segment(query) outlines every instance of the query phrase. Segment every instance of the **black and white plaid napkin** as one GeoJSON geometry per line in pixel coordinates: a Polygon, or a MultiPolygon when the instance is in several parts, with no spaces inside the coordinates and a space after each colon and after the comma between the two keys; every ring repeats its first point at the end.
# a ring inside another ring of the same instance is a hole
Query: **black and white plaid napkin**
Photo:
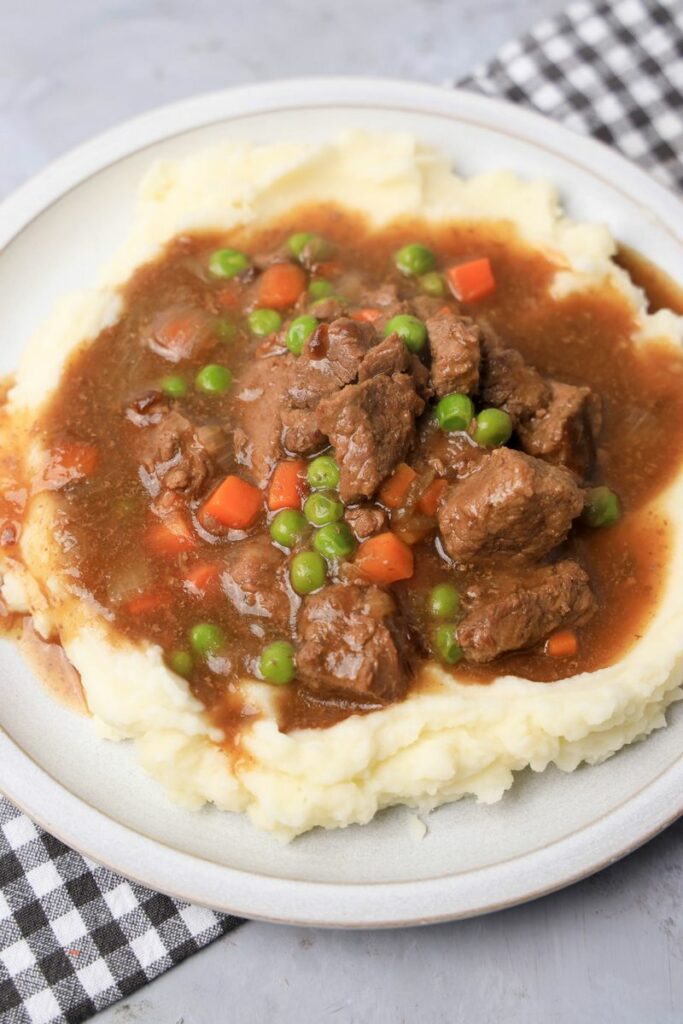
{"type": "Polygon", "coordinates": [[[614,0],[597,4],[588,0],[576,0],[559,16],[542,22],[526,36],[506,44],[492,61],[480,68],[458,85],[525,105],[614,146],[674,189],[683,190],[683,0],[614,0]]]}
{"type": "MultiPolygon", "coordinates": [[[[136,989],[239,924],[238,920],[179,902],[133,884],[73,852],[38,827],[6,801],[0,800],[0,1021],[4,1024],[76,1024],[136,989]]],[[[621,0],[598,4],[577,0],[558,17],[544,22],[524,38],[506,45],[492,62],[477,70],[461,86],[524,104],[613,145],[655,173],[669,186],[683,190],[683,0],[621,0]]]]}

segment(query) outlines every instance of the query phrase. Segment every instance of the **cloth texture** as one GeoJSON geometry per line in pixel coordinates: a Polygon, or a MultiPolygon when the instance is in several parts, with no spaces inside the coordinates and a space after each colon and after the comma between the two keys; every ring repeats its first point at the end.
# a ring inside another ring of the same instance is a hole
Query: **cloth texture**
{"type": "Polygon", "coordinates": [[[674,190],[683,191],[683,0],[616,0],[597,4],[586,0],[577,0],[556,17],[541,22],[528,34],[503,46],[494,59],[475,71],[458,85],[532,108],[568,127],[589,134],[618,149],[674,190]]]}
{"type": "MultiPolygon", "coordinates": [[[[42,830],[5,800],[0,801],[0,1021],[4,1024],[76,1024],[136,989],[236,926],[239,920],[186,904],[143,888],[84,858],[42,830]]],[[[491,62],[477,70],[459,85],[533,108],[620,149],[675,189],[683,190],[683,0],[626,0],[597,4],[578,0],[557,17],[543,22],[525,37],[505,45],[491,62]]]]}

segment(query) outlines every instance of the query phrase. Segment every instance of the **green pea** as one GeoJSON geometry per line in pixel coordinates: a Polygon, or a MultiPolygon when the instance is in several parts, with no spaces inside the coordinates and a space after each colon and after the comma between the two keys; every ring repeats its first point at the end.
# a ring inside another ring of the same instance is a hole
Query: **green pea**
{"type": "Polygon", "coordinates": [[[282,317],[276,310],[264,308],[260,308],[251,312],[248,317],[248,323],[251,331],[258,336],[266,336],[275,332],[282,326],[282,317]]]}
{"type": "Polygon", "coordinates": [[[394,259],[397,269],[402,273],[409,276],[416,275],[423,275],[432,270],[435,264],[435,257],[433,252],[421,243],[412,243],[402,247],[395,255],[394,259]]]}
{"type": "Polygon", "coordinates": [[[306,232],[300,232],[292,235],[287,242],[290,250],[297,260],[307,259],[310,263],[326,259],[330,251],[329,243],[324,239],[314,233],[306,232]]]}
{"type": "Polygon", "coordinates": [[[308,293],[312,299],[319,299],[329,297],[333,292],[333,286],[331,282],[322,278],[311,280],[308,289],[308,293]]]}
{"type": "Polygon", "coordinates": [[[434,637],[434,641],[436,649],[439,655],[444,662],[452,665],[458,663],[461,659],[463,655],[462,649],[458,643],[457,636],[456,626],[451,624],[445,624],[440,626],[435,630],[434,637]]]}
{"type": "Polygon", "coordinates": [[[460,596],[456,587],[448,583],[442,583],[434,587],[430,593],[428,600],[428,609],[429,613],[433,618],[442,619],[446,619],[453,618],[458,612],[460,605],[460,596]]]}
{"type": "Polygon", "coordinates": [[[314,332],[318,325],[318,320],[312,315],[308,314],[304,314],[295,318],[291,323],[288,328],[285,341],[288,348],[294,355],[300,355],[306,342],[314,332]]]}
{"type": "Polygon", "coordinates": [[[513,427],[511,418],[505,411],[494,408],[488,408],[481,411],[476,418],[477,424],[474,435],[475,440],[478,444],[488,447],[495,447],[505,444],[512,435],[513,427]]]}
{"type": "Polygon", "coordinates": [[[160,385],[163,393],[172,398],[181,398],[187,394],[188,386],[186,381],[181,375],[168,375],[161,379],[160,385]]]}
{"type": "Polygon", "coordinates": [[[306,551],[296,554],[292,559],[290,565],[290,576],[291,584],[296,593],[303,596],[311,593],[321,588],[326,580],[326,564],[322,555],[316,551],[306,551]]]}
{"type": "Polygon", "coordinates": [[[232,278],[249,268],[250,262],[247,256],[238,250],[230,248],[222,248],[213,252],[209,261],[209,270],[215,276],[221,278],[232,278]]]}
{"type": "Polygon", "coordinates": [[[341,519],[344,512],[344,506],[333,493],[317,492],[308,497],[303,507],[303,511],[306,518],[313,526],[320,527],[341,519]]]}
{"type": "Polygon", "coordinates": [[[273,684],[282,685],[291,682],[295,675],[294,649],[292,644],[286,641],[276,641],[266,646],[262,651],[259,663],[260,672],[264,680],[273,684]]]}
{"type": "Polygon", "coordinates": [[[217,320],[214,329],[217,336],[221,341],[231,341],[234,337],[236,333],[236,326],[234,322],[227,317],[222,317],[217,320]]]}
{"type": "Polygon", "coordinates": [[[316,532],[313,542],[314,548],[324,557],[329,560],[348,557],[352,554],[356,547],[356,540],[348,524],[344,522],[334,522],[324,526],[316,532]]]}
{"type": "Polygon", "coordinates": [[[309,242],[315,238],[314,234],[310,232],[297,232],[290,236],[287,243],[291,253],[298,259],[300,258],[304,249],[309,242]]]}
{"type": "Polygon", "coordinates": [[[199,371],[195,379],[195,386],[200,390],[210,394],[222,394],[229,388],[232,382],[232,373],[228,368],[218,364],[208,364],[199,371]]]}
{"type": "Polygon", "coordinates": [[[400,314],[390,319],[386,325],[383,332],[385,337],[395,332],[411,352],[419,352],[423,347],[427,338],[427,331],[423,322],[414,316],[407,314],[400,314]]]}
{"type": "Polygon", "coordinates": [[[474,416],[474,406],[471,400],[466,394],[452,393],[441,398],[437,404],[435,411],[436,417],[441,429],[448,432],[459,431],[467,431],[474,416]]]}
{"type": "Polygon", "coordinates": [[[203,657],[216,654],[222,649],[225,643],[225,636],[221,627],[211,623],[205,622],[194,625],[191,629],[189,634],[190,644],[195,653],[203,657]]]}
{"type": "Polygon", "coordinates": [[[442,275],[437,272],[431,272],[422,275],[419,279],[420,286],[425,293],[433,297],[442,297],[445,293],[445,283],[442,275]]]}
{"type": "Polygon", "coordinates": [[[584,507],[581,519],[587,525],[594,528],[604,527],[612,525],[620,520],[622,514],[621,503],[616,493],[606,486],[602,485],[589,489],[586,493],[584,507]]]}
{"type": "Polygon", "coordinates": [[[168,660],[172,671],[181,676],[186,678],[191,675],[193,667],[193,660],[191,655],[188,651],[178,650],[173,653],[168,660]]]}
{"type": "Polygon", "coordinates": [[[314,490],[323,489],[332,489],[338,486],[340,478],[340,470],[338,465],[333,457],[329,455],[321,455],[312,460],[309,464],[307,470],[307,479],[309,484],[314,490]]]}
{"type": "Polygon", "coordinates": [[[305,535],[309,528],[308,522],[302,513],[294,509],[283,509],[275,516],[270,525],[270,535],[273,540],[284,547],[291,548],[305,535]]]}

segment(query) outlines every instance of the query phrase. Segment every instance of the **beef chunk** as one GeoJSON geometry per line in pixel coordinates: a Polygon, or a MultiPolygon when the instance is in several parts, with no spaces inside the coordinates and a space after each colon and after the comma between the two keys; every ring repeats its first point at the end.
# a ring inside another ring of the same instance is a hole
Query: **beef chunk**
{"type": "Polygon", "coordinates": [[[486,662],[505,652],[523,649],[535,644],[560,627],[585,624],[596,610],[596,605],[588,584],[588,576],[577,563],[567,560],[555,564],[519,571],[514,574],[496,577],[487,585],[473,587],[468,595],[472,603],[458,629],[458,639],[468,659],[477,662],[486,662]]]}
{"type": "Polygon", "coordinates": [[[321,324],[308,341],[301,355],[296,361],[288,388],[282,415],[284,445],[290,452],[298,454],[311,454],[321,447],[326,439],[316,417],[316,410],[321,399],[336,392],[345,385],[355,381],[363,358],[377,339],[372,324],[356,322],[346,318],[339,318],[328,324],[321,324]]]}
{"type": "Polygon", "coordinates": [[[234,407],[235,428],[234,433],[235,452],[239,462],[252,470],[255,480],[260,484],[267,480],[275,464],[282,456],[281,434],[282,430],[281,409],[287,393],[292,374],[294,357],[288,355],[254,360],[247,367],[239,379],[234,407]]]}
{"type": "Polygon", "coordinates": [[[443,432],[432,417],[423,419],[420,425],[416,454],[413,465],[419,472],[430,470],[437,476],[452,480],[464,479],[479,468],[481,463],[490,455],[490,450],[479,445],[465,432],[443,432]]]}
{"type": "Polygon", "coordinates": [[[385,511],[377,506],[362,504],[354,507],[347,508],[344,515],[344,519],[352,529],[359,540],[363,540],[381,531],[386,527],[387,515],[385,511]]]}
{"type": "Polygon", "coordinates": [[[479,382],[480,348],[480,329],[471,319],[459,316],[452,312],[445,311],[427,318],[426,322],[432,359],[431,372],[432,387],[437,397],[441,397],[452,392],[473,393],[477,390],[479,382]]]}
{"type": "Polygon", "coordinates": [[[599,430],[601,418],[599,401],[588,387],[580,387],[555,381],[549,381],[550,399],[547,407],[541,409],[518,429],[520,440],[524,451],[553,463],[565,465],[581,477],[587,472],[595,456],[595,436],[599,430]]]}
{"type": "Polygon", "coordinates": [[[444,309],[448,308],[444,298],[440,298],[423,294],[412,297],[410,301],[411,312],[421,320],[426,321],[444,309]]]}
{"type": "Polygon", "coordinates": [[[392,282],[385,282],[373,289],[362,289],[356,300],[357,304],[363,308],[376,309],[381,315],[372,323],[381,336],[390,319],[399,314],[412,312],[411,305],[399,296],[397,285],[392,282]]]}
{"type": "Polygon", "coordinates": [[[406,374],[401,373],[391,376],[383,374],[357,384],[351,385],[319,403],[317,413],[318,426],[334,445],[341,472],[340,497],[347,503],[371,497],[382,481],[408,453],[415,435],[415,419],[423,410],[424,402],[416,393],[413,379],[406,374]]]}
{"type": "Polygon", "coordinates": [[[479,469],[465,479],[449,486],[440,503],[438,519],[445,549],[454,561],[463,565],[477,565],[494,558],[516,561],[541,557],[566,538],[574,518],[580,514],[583,504],[581,491],[569,472],[508,448],[499,448],[483,460],[479,469]]]}
{"type": "Polygon", "coordinates": [[[539,409],[545,408],[551,396],[550,387],[536,370],[526,364],[520,353],[513,349],[495,347],[487,344],[482,369],[480,396],[484,404],[502,409],[509,414],[516,428],[534,416],[539,409]]]}
{"type": "Polygon", "coordinates": [[[370,349],[360,365],[358,376],[360,382],[382,374],[393,374],[406,372],[411,374],[419,394],[426,401],[432,394],[429,384],[429,372],[417,356],[410,352],[396,333],[391,335],[370,349]]]}
{"type": "MultiPolygon", "coordinates": [[[[346,304],[342,302],[339,298],[333,296],[329,296],[318,301],[313,311],[317,319],[321,321],[331,322],[345,317],[346,304]]],[[[305,308],[308,309],[309,296],[305,308]]]]}
{"type": "Polygon", "coordinates": [[[289,623],[291,610],[284,579],[285,565],[285,556],[273,546],[266,535],[258,535],[228,546],[226,550],[225,568],[221,575],[221,587],[234,607],[242,615],[271,619],[284,627],[289,623]]]}
{"type": "Polygon", "coordinates": [[[409,651],[408,634],[392,596],[374,586],[336,584],[327,587],[306,599],[299,617],[300,646],[297,655],[298,677],[313,692],[329,691],[339,692],[383,702],[400,699],[406,692],[409,675],[409,651]]]}
{"type": "Polygon", "coordinates": [[[210,453],[202,442],[198,433],[191,422],[175,410],[168,410],[156,424],[147,428],[142,435],[141,459],[143,472],[143,481],[152,497],[156,499],[163,497],[163,491],[173,491],[188,497],[197,497],[204,489],[213,471],[213,462],[210,453]]]}
{"type": "Polygon", "coordinates": [[[366,308],[377,308],[384,311],[396,309],[403,304],[399,296],[397,285],[392,282],[386,281],[375,288],[364,289],[360,295],[357,303],[366,308]]]}
{"type": "Polygon", "coordinates": [[[143,427],[158,423],[169,413],[169,402],[163,394],[156,390],[149,390],[137,396],[129,403],[125,410],[126,418],[136,426],[143,427]]]}

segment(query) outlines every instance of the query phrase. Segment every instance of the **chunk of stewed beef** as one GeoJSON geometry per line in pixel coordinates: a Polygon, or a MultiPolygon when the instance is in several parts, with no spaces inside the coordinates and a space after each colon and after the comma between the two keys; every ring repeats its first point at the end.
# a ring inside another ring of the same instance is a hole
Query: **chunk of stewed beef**
{"type": "Polygon", "coordinates": [[[478,469],[480,465],[490,454],[490,450],[477,444],[470,435],[462,431],[448,432],[441,430],[434,418],[425,417],[420,424],[413,465],[419,471],[431,470],[436,476],[453,481],[463,479],[478,469]]]}
{"type": "Polygon", "coordinates": [[[221,587],[234,608],[242,615],[272,620],[283,627],[290,622],[291,607],[285,582],[285,556],[272,544],[266,535],[257,535],[227,546],[224,567],[221,576],[221,587]]]}
{"type": "Polygon", "coordinates": [[[392,282],[385,282],[375,288],[369,289],[362,289],[355,302],[363,308],[376,311],[376,318],[372,322],[377,331],[382,335],[387,324],[394,316],[413,312],[409,302],[401,298],[396,284],[392,282]]]}
{"type": "Polygon", "coordinates": [[[431,353],[431,381],[434,392],[438,398],[453,392],[472,394],[477,390],[479,384],[480,350],[480,330],[476,323],[469,318],[459,316],[449,310],[445,309],[427,318],[426,323],[431,353]]]}
{"type": "Polygon", "coordinates": [[[169,413],[169,401],[163,393],[155,389],[150,389],[135,396],[125,408],[126,418],[136,426],[144,427],[159,423],[169,413]]]}
{"type": "Polygon", "coordinates": [[[442,498],[438,512],[438,520],[445,550],[455,562],[462,565],[479,565],[491,559],[519,561],[541,557],[565,539],[573,521],[581,512],[584,503],[581,492],[570,472],[511,449],[500,447],[483,460],[478,470],[463,480],[450,485],[442,498]]]}
{"type": "Polygon", "coordinates": [[[387,522],[387,513],[377,505],[362,504],[347,508],[344,514],[344,519],[352,529],[359,540],[363,540],[383,530],[387,522]]]}
{"type": "Polygon", "coordinates": [[[240,463],[251,470],[256,481],[261,484],[268,478],[275,464],[282,457],[282,406],[287,394],[293,370],[294,357],[289,354],[254,360],[250,362],[235,385],[236,396],[233,407],[233,432],[236,457],[240,463]]]}
{"type": "Polygon", "coordinates": [[[549,380],[550,396],[547,406],[540,409],[518,428],[520,440],[524,451],[553,463],[567,466],[579,476],[585,475],[595,458],[595,439],[600,428],[601,414],[599,401],[589,387],[577,386],[549,380]]]}
{"type": "Polygon", "coordinates": [[[283,440],[285,446],[290,452],[298,454],[311,454],[320,448],[326,439],[315,415],[320,400],[346,385],[356,380],[361,362],[368,351],[377,341],[375,330],[370,323],[360,323],[341,317],[329,324],[321,323],[307,342],[301,355],[296,361],[287,389],[282,412],[283,440]]]}
{"type": "Polygon", "coordinates": [[[352,502],[371,497],[384,479],[407,454],[415,437],[415,419],[424,409],[424,401],[417,395],[413,378],[407,374],[401,373],[393,375],[382,374],[358,384],[350,385],[320,402],[317,412],[318,426],[335,447],[337,460],[340,466],[340,495],[343,501],[352,502]]]}
{"type": "Polygon", "coordinates": [[[425,321],[448,308],[444,298],[431,296],[425,294],[421,294],[412,297],[410,300],[410,311],[421,320],[425,321]]]}
{"type": "Polygon", "coordinates": [[[496,575],[489,582],[473,586],[468,593],[470,606],[458,628],[458,639],[467,658],[475,662],[488,662],[503,653],[525,649],[541,641],[558,628],[584,625],[595,612],[596,606],[585,571],[576,562],[565,560],[555,564],[519,570],[513,574],[496,575]]]}
{"type": "Polygon", "coordinates": [[[533,367],[527,365],[521,354],[513,349],[500,347],[490,343],[487,336],[484,358],[482,362],[480,397],[483,404],[499,408],[508,413],[517,429],[547,405],[551,396],[550,386],[533,367]]]}
{"type": "MultiPolygon", "coordinates": [[[[347,304],[339,298],[334,296],[330,296],[321,299],[316,302],[314,307],[311,311],[319,321],[330,323],[338,319],[344,318],[346,312],[347,304]]],[[[303,307],[307,310],[309,305],[308,300],[303,307]]]]}
{"type": "Polygon", "coordinates": [[[207,447],[198,431],[190,421],[176,410],[167,409],[164,415],[140,434],[142,479],[150,495],[156,499],[162,497],[164,491],[176,492],[191,498],[197,497],[204,489],[212,474],[214,450],[207,447]]]}
{"type": "Polygon", "coordinates": [[[300,613],[298,627],[300,642],[297,654],[297,670],[299,679],[312,692],[330,691],[382,702],[398,700],[406,693],[410,672],[410,649],[408,633],[393,597],[375,586],[335,584],[327,587],[306,599],[300,613]]]}
{"type": "Polygon", "coordinates": [[[432,393],[429,387],[429,371],[417,356],[410,352],[397,334],[392,334],[369,350],[359,367],[358,378],[360,382],[382,374],[408,373],[412,376],[417,390],[421,397],[427,401],[432,393]]]}

